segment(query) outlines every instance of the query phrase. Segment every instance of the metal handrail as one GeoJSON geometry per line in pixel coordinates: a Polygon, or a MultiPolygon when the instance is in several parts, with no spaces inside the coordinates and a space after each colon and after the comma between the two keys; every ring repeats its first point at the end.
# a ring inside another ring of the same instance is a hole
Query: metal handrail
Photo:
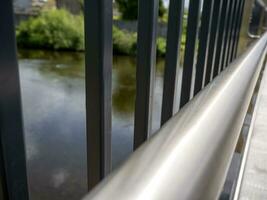
{"type": "Polygon", "coordinates": [[[256,42],[241,56],[237,59],[223,72],[194,98],[170,120],[152,137],[132,154],[128,160],[119,168],[106,178],[87,195],[83,200],[105,200],[109,199],[124,200],[159,200],[166,199],[170,200],[179,199],[199,199],[212,200],[218,198],[222,189],[230,163],[254,89],[260,73],[266,53],[267,37],[266,33],[256,42]]]}

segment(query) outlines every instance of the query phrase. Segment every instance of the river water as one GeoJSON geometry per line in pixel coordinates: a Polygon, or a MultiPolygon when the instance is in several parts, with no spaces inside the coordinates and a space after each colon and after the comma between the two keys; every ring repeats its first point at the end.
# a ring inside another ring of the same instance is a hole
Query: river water
{"type": "MultiPolygon", "coordinates": [[[[30,195],[30,200],[80,200],[87,192],[87,177],[85,119],[85,82],[84,53],[62,52],[54,52],[34,50],[19,50],[19,65],[22,96],[22,101],[27,159],[28,176],[30,195]]],[[[120,56],[114,56],[113,60],[112,79],[112,166],[115,168],[128,157],[132,151],[133,141],[133,131],[135,99],[135,76],[136,62],[134,57],[120,56]]],[[[152,132],[154,132],[160,127],[160,120],[162,96],[164,63],[164,59],[157,59],[154,89],[153,111],[152,122],[152,132]]],[[[224,191],[220,199],[228,199],[237,175],[241,158],[239,153],[235,153],[226,181],[224,191]]],[[[178,97],[180,92],[181,82],[182,68],[178,68],[177,91],[178,97]]],[[[179,96],[175,102],[176,108],[179,104],[179,96]]],[[[175,112],[179,109],[175,108],[175,112]]]]}
{"type": "MultiPolygon", "coordinates": [[[[30,193],[32,200],[78,200],[87,192],[86,173],[86,147],[85,124],[85,94],[84,53],[56,52],[19,50],[19,65],[21,84],[24,123],[30,193]]],[[[132,152],[135,92],[135,58],[123,56],[115,56],[113,63],[112,86],[112,164],[114,168],[118,165],[132,152]]],[[[162,96],[163,74],[164,63],[163,59],[158,59],[157,65],[154,95],[153,131],[157,130],[159,126],[162,96]]]]}

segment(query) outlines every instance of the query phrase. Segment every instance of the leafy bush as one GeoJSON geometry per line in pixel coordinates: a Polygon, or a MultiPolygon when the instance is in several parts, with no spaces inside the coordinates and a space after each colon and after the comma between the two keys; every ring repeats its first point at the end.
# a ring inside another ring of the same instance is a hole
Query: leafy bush
{"type": "Polygon", "coordinates": [[[161,37],[160,36],[157,40],[157,56],[165,56],[166,50],[166,39],[161,37]]]}
{"type": "MultiPolygon", "coordinates": [[[[17,38],[18,46],[25,48],[37,48],[41,49],[64,50],[75,50],[77,51],[84,50],[84,27],[83,16],[75,16],[71,14],[65,10],[61,9],[57,10],[44,11],[38,16],[22,22],[17,28],[16,34],[17,38]]],[[[137,34],[121,30],[114,26],[113,27],[113,50],[114,54],[132,55],[136,55],[137,39],[137,34]]],[[[158,38],[157,43],[157,56],[164,56],[165,52],[166,42],[164,38],[158,38]]]]}
{"type": "Polygon", "coordinates": [[[35,48],[44,48],[58,50],[80,50],[84,49],[84,40],[83,21],[81,16],[75,16],[71,14],[65,10],[62,9],[58,10],[51,10],[42,12],[38,17],[31,18],[27,21],[23,21],[17,28],[17,39],[18,45],[22,47],[35,48]]]}
{"type": "MultiPolygon", "coordinates": [[[[114,54],[132,55],[136,55],[137,47],[137,34],[135,33],[130,33],[126,31],[121,30],[114,26],[113,29],[113,50],[114,54]]],[[[159,57],[165,56],[166,50],[166,39],[162,37],[158,37],[160,38],[157,38],[157,47],[156,45],[157,56],[161,56],[159,57]]]]}
{"type": "Polygon", "coordinates": [[[136,44],[137,38],[136,34],[130,33],[126,31],[121,30],[114,26],[113,27],[113,51],[116,55],[117,54],[134,55],[136,52],[136,44]]]}
{"type": "MultiPolygon", "coordinates": [[[[117,3],[118,7],[119,10],[121,14],[123,19],[130,20],[136,20],[138,15],[138,0],[116,0],[115,2],[117,3]]],[[[160,0],[159,3],[159,18],[162,18],[166,12],[167,12],[162,0],[160,0]]]]}

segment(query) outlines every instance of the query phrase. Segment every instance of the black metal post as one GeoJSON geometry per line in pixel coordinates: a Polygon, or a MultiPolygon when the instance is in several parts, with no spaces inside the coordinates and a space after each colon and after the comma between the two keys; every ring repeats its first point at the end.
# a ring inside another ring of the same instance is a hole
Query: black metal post
{"type": "Polygon", "coordinates": [[[2,149],[1,151],[0,156],[0,199],[3,200],[8,200],[8,191],[7,186],[6,177],[5,173],[6,174],[4,166],[4,161],[2,153],[2,149]]]}
{"type": "Polygon", "coordinates": [[[236,58],[237,57],[238,49],[239,42],[240,38],[241,24],[242,26],[243,15],[245,3],[246,2],[245,0],[241,0],[242,2],[241,9],[238,22],[238,27],[236,37],[236,41],[234,49],[234,53],[232,54],[234,54],[234,58],[236,58]]]}
{"type": "Polygon", "coordinates": [[[0,12],[0,42],[1,46],[0,55],[0,188],[0,198],[4,200],[29,200],[27,177],[25,147],[23,131],[23,124],[21,103],[20,84],[18,66],[16,54],[17,54],[14,25],[13,12],[13,5],[11,0],[1,1],[0,12]]]}
{"type": "Polygon", "coordinates": [[[210,82],[212,75],[212,71],[213,69],[216,46],[216,43],[218,35],[219,23],[221,15],[222,2],[224,1],[220,0],[218,2],[214,3],[213,13],[212,17],[212,21],[210,33],[210,40],[208,48],[207,63],[205,75],[205,80],[204,85],[206,85],[210,82]]]}
{"type": "Polygon", "coordinates": [[[85,44],[86,52],[85,50],[86,66],[86,91],[87,139],[88,184],[89,191],[93,187],[110,172],[111,168],[111,83],[112,61],[112,0],[85,0],[84,3],[85,29],[85,44]]]}
{"type": "Polygon", "coordinates": [[[180,107],[184,106],[190,99],[191,90],[191,86],[193,69],[195,62],[196,48],[198,32],[199,17],[200,13],[201,5],[201,1],[190,1],[189,6],[188,21],[187,26],[186,43],[185,48],[184,63],[183,70],[182,83],[181,94],[180,107]]]}
{"type": "Polygon", "coordinates": [[[214,78],[218,75],[221,70],[220,67],[220,63],[223,49],[222,48],[223,43],[225,38],[224,38],[226,30],[226,27],[227,11],[229,8],[229,0],[223,0],[222,10],[221,15],[219,26],[219,29],[216,53],[215,57],[215,61],[213,74],[213,78],[214,78]]]}
{"type": "Polygon", "coordinates": [[[222,71],[225,67],[226,54],[227,44],[229,39],[230,25],[231,13],[233,6],[233,2],[234,1],[230,0],[230,4],[227,11],[226,20],[226,24],[224,38],[222,52],[222,54],[220,62],[220,68],[222,71]]]}
{"type": "Polygon", "coordinates": [[[214,0],[204,0],[202,12],[201,23],[199,39],[199,45],[197,57],[196,72],[195,79],[194,94],[196,94],[201,90],[203,86],[204,74],[206,66],[207,60],[208,46],[210,38],[210,34],[212,14],[214,0]]]}
{"type": "Polygon", "coordinates": [[[163,125],[168,119],[172,117],[173,113],[174,100],[175,96],[176,83],[177,73],[177,68],[180,67],[179,64],[180,49],[182,29],[183,20],[184,0],[176,1],[178,0],[171,0],[169,6],[168,29],[167,37],[166,58],[165,70],[164,77],[163,100],[162,104],[161,125],[163,125]]]}
{"type": "Polygon", "coordinates": [[[235,15],[236,17],[237,8],[238,4],[238,0],[235,0],[234,3],[233,9],[231,15],[230,27],[229,38],[227,45],[226,54],[225,66],[228,66],[230,63],[230,59],[231,47],[233,40],[234,27],[236,18],[235,15]]]}
{"type": "Polygon", "coordinates": [[[138,30],[137,53],[137,58],[136,81],[136,99],[135,108],[134,141],[134,149],[140,146],[147,138],[150,133],[151,129],[152,106],[153,98],[153,85],[155,73],[156,51],[157,24],[158,12],[159,0],[139,0],[138,19],[138,30]]]}
{"type": "Polygon", "coordinates": [[[234,49],[237,38],[236,34],[237,36],[238,25],[240,13],[241,8],[242,4],[242,0],[237,0],[238,2],[237,9],[235,15],[235,20],[233,33],[232,37],[233,37],[231,45],[230,53],[229,57],[230,55],[229,59],[231,63],[232,62],[234,58],[234,49]]]}

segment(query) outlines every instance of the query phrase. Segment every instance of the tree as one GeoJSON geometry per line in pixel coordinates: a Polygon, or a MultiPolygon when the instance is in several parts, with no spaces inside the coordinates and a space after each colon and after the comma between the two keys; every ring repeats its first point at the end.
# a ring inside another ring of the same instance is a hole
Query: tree
{"type": "Polygon", "coordinates": [[[159,0],[159,17],[162,18],[163,18],[164,14],[167,12],[166,8],[165,8],[162,0],[159,0]]]}
{"type": "MultiPolygon", "coordinates": [[[[136,20],[138,15],[138,0],[116,0],[117,5],[119,10],[122,15],[122,18],[128,20],[136,20]]],[[[163,4],[162,0],[159,0],[159,16],[161,19],[166,12],[166,9],[163,4]]]]}

